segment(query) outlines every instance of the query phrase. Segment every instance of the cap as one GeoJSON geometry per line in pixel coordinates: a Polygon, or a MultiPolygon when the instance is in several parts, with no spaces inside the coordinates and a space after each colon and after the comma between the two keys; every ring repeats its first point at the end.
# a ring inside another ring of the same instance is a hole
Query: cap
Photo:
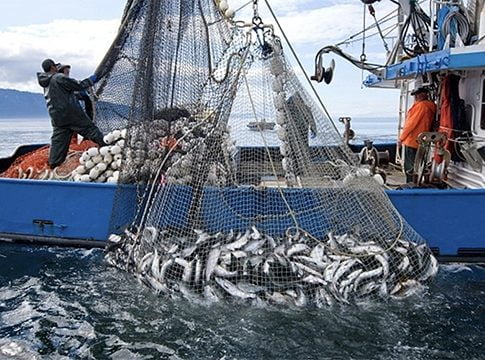
{"type": "Polygon", "coordinates": [[[66,64],[58,63],[60,64],[56,64],[56,67],[58,72],[62,72],[65,68],[71,68],[71,66],[67,64],[66,64]]]}
{"type": "Polygon", "coordinates": [[[425,87],[420,87],[418,88],[413,90],[413,91],[409,94],[413,96],[418,94],[425,93],[429,93],[429,89],[425,87]]]}
{"type": "Polygon", "coordinates": [[[45,72],[49,72],[51,67],[54,66],[56,66],[56,68],[58,64],[57,64],[51,59],[46,59],[42,62],[41,66],[44,71],[45,72]]]}

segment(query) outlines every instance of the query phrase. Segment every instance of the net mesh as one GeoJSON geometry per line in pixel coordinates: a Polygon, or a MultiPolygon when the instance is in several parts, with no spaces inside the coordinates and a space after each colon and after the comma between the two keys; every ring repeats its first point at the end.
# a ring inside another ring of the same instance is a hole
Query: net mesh
{"type": "Polygon", "coordinates": [[[343,142],[331,120],[326,117],[299,81],[291,65],[284,55],[279,39],[263,24],[248,28],[228,18],[231,14],[220,3],[209,0],[183,1],[128,1],[119,35],[97,71],[101,78],[97,88],[96,123],[115,145],[110,151],[117,155],[119,187],[113,210],[113,218],[124,216],[130,211],[125,198],[127,185],[135,187],[137,195],[136,212],[131,226],[110,236],[106,258],[110,264],[136,274],[139,280],[162,294],[185,297],[193,301],[218,301],[223,299],[302,306],[326,306],[338,303],[358,303],[372,299],[400,298],[416,291],[437,272],[437,262],[423,240],[398,214],[380,186],[366,170],[358,167],[356,157],[343,142]]]}
{"type": "Polygon", "coordinates": [[[75,170],[79,165],[79,160],[83,152],[98,145],[88,140],[84,140],[79,143],[77,141],[77,135],[72,137],[66,159],[62,164],[54,169],[51,169],[48,164],[50,146],[44,146],[19,157],[2,173],[0,173],[0,178],[28,179],[43,180],[73,180],[75,170]]]}

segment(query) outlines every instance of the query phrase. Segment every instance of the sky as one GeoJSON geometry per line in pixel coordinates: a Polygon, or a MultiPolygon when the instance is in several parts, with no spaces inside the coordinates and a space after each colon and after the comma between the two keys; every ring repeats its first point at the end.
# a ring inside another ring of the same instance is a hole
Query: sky
{"type": "MultiPolygon", "coordinates": [[[[41,93],[34,74],[39,71],[42,60],[49,57],[57,61],[72,65],[71,76],[79,79],[91,75],[109,47],[116,34],[126,1],[122,0],[67,0],[62,2],[51,0],[0,0],[0,87],[41,93]]],[[[308,74],[313,74],[315,53],[323,46],[334,44],[361,30],[363,22],[363,4],[357,0],[268,0],[308,74]]],[[[347,62],[333,55],[325,55],[324,66],[335,58],[336,66],[333,82],[329,85],[313,83],[328,110],[333,117],[347,116],[358,117],[397,117],[399,90],[362,88],[362,78],[368,75],[347,62]]],[[[382,41],[377,37],[366,40],[366,53],[369,60],[382,64],[385,59],[382,41]]],[[[378,19],[396,8],[392,2],[384,0],[374,5],[378,19]]],[[[343,46],[343,50],[359,58],[362,50],[362,41],[343,46]]],[[[263,0],[259,0],[260,15],[265,23],[274,23],[263,0]]],[[[252,6],[247,6],[235,14],[238,19],[251,20],[252,6]]],[[[247,0],[228,0],[229,6],[235,10],[249,1],[247,0]]],[[[371,24],[373,19],[367,14],[366,23],[371,24]]],[[[286,55],[291,58],[289,48],[285,45],[286,55]]],[[[297,68],[297,73],[303,75],[302,71],[297,68]]]]}

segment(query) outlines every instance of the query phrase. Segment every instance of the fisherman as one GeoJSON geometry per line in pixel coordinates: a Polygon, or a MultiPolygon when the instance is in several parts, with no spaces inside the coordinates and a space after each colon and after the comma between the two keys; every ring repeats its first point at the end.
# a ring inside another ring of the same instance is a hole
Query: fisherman
{"type": "Polygon", "coordinates": [[[53,128],[53,133],[51,139],[51,145],[48,162],[51,169],[53,169],[61,164],[65,159],[67,155],[71,138],[74,132],[79,134],[86,139],[91,140],[101,146],[105,146],[103,139],[103,134],[88,116],[79,103],[75,93],[77,91],[82,91],[93,85],[97,80],[97,76],[93,75],[82,81],[75,80],[65,75],[64,71],[71,68],[69,65],[56,64],[52,59],[47,59],[42,62],[42,69],[45,71],[37,74],[39,84],[44,88],[44,95],[53,128]],[[62,69],[64,72],[57,72],[62,69]]]}
{"type": "MultiPolygon", "coordinates": [[[[79,101],[82,101],[84,104],[84,109],[86,113],[92,121],[94,117],[93,106],[92,102],[86,90],[81,90],[83,91],[75,92],[75,94],[79,101]]],[[[70,74],[71,66],[66,64],[57,64],[57,69],[58,73],[63,73],[66,77],[70,77],[70,74]]]]}
{"type": "Polygon", "coordinates": [[[436,113],[436,104],[429,99],[429,90],[423,86],[418,88],[410,93],[415,99],[413,106],[409,109],[405,123],[398,141],[398,146],[404,145],[404,155],[405,159],[404,164],[404,168],[406,176],[406,182],[412,182],[414,173],[414,164],[418,146],[417,139],[420,133],[431,131],[433,121],[436,113]]]}

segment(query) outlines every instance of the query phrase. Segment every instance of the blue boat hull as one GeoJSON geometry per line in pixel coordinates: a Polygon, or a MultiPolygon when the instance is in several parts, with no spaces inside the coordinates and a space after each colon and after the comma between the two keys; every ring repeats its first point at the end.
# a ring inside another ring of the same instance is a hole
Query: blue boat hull
{"type": "MultiPolygon", "coordinates": [[[[109,234],[113,232],[119,233],[132,222],[135,212],[136,189],[132,186],[118,187],[111,184],[100,184],[51,181],[0,179],[0,237],[4,240],[18,240],[39,243],[48,243],[87,246],[103,246],[109,234]],[[115,201],[126,210],[112,218],[113,205],[115,201]]],[[[425,238],[430,246],[441,259],[478,259],[485,260],[485,222],[482,214],[485,214],[485,190],[448,190],[408,189],[387,191],[392,202],[410,225],[425,238]]],[[[219,208],[220,191],[207,191],[203,205],[211,214],[219,208]]],[[[179,215],[167,218],[172,226],[182,225],[175,222],[184,221],[181,201],[175,201],[177,208],[165,210],[179,215]]],[[[305,196],[312,202],[311,191],[296,189],[291,196],[295,198],[305,196]]],[[[180,199],[190,199],[190,188],[182,187],[176,190],[180,199]]],[[[249,196],[242,190],[230,189],[232,201],[236,204],[239,196],[249,196]]],[[[248,225],[233,219],[227,214],[228,225],[236,228],[248,225]]],[[[269,228],[275,229],[274,224],[265,224],[269,228]]]]}
{"type": "Polygon", "coordinates": [[[133,187],[119,188],[113,185],[104,184],[52,181],[28,180],[0,179],[0,238],[46,243],[73,244],[92,246],[103,246],[110,232],[119,232],[131,222],[134,215],[133,205],[127,206],[127,211],[117,218],[111,217],[114,200],[124,201],[128,204],[134,204],[136,194],[133,187]]]}

